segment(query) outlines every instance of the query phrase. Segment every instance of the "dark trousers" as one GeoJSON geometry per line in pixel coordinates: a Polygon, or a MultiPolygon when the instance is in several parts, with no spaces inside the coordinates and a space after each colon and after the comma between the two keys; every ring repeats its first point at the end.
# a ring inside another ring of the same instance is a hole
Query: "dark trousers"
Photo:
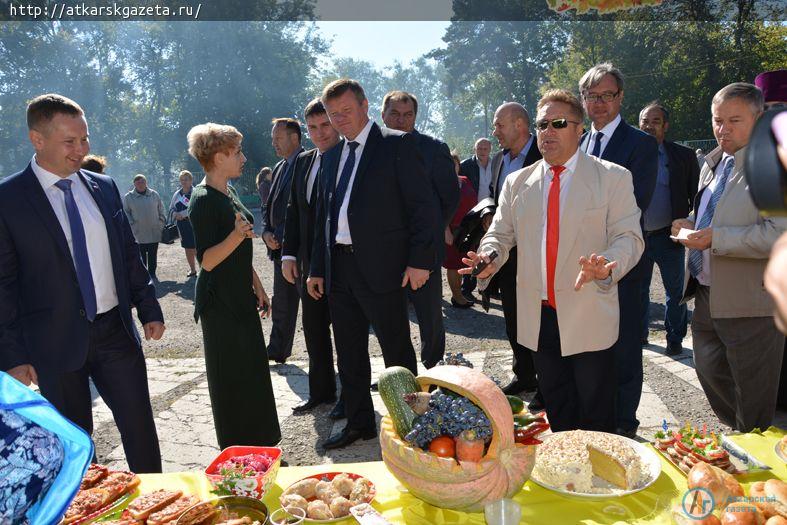
{"type": "Polygon", "coordinates": [[[139,246],[142,261],[152,278],[156,277],[158,243],[140,243],[139,246]]]}
{"type": "Polygon", "coordinates": [[[421,361],[427,369],[434,366],[443,358],[445,351],[445,330],[443,321],[442,302],[442,273],[439,269],[432,272],[424,285],[414,292],[408,284],[407,291],[408,299],[413,304],[418,322],[421,343],[420,350],[421,361]]]}
{"type": "Polygon", "coordinates": [[[513,371],[516,378],[528,387],[537,386],[536,373],[533,361],[533,352],[517,342],[517,312],[516,289],[517,255],[516,247],[509,252],[509,258],[498,273],[498,279],[506,328],[506,334],[513,351],[513,371]]]}
{"type": "Polygon", "coordinates": [[[292,347],[296,328],[299,303],[299,287],[288,282],[284,277],[281,270],[281,260],[279,256],[274,259],[274,279],[272,303],[272,328],[268,346],[268,354],[271,359],[282,359],[289,358],[292,353],[292,347]]]}
{"type": "Polygon", "coordinates": [[[615,430],[615,382],[610,376],[613,371],[614,355],[611,349],[582,353],[565,357],[561,355],[560,336],[556,310],[548,306],[542,306],[538,350],[532,353],[538,375],[539,390],[542,394],[552,431],[562,431],[578,429],[611,432],[615,430]]]}
{"type": "Polygon", "coordinates": [[[331,319],[333,323],[339,373],[347,418],[347,428],[362,430],[375,428],[375,417],[370,390],[371,370],[368,348],[369,330],[370,324],[380,344],[386,367],[402,366],[417,374],[417,361],[410,337],[406,295],[403,288],[380,294],[372,291],[363,277],[354,254],[334,249],[332,260],[332,279],[328,297],[331,319]]]}
{"type": "Polygon", "coordinates": [[[463,275],[461,289],[462,294],[466,296],[470,296],[475,289],[477,285],[477,278],[470,275],[463,275]]]}
{"type": "Polygon", "coordinates": [[[323,297],[319,300],[315,300],[308,294],[304,278],[301,287],[302,322],[306,347],[309,358],[309,395],[311,399],[329,399],[336,396],[336,388],[330,327],[331,322],[327,297],[323,297]]]}
{"type": "Polygon", "coordinates": [[[144,355],[129,337],[123,325],[117,308],[99,316],[91,325],[87,362],[79,370],[68,372],[53,372],[42,369],[38,370],[39,385],[42,395],[50,401],[56,409],[91,435],[93,431],[92,401],[88,378],[92,378],[99,393],[112,412],[119,431],[129,468],[136,473],[160,473],[162,469],[160,450],[151,406],[144,355]]]}
{"type": "Polygon", "coordinates": [[[617,393],[616,397],[617,427],[625,431],[636,430],[640,424],[635,415],[640,402],[643,382],[643,371],[642,334],[643,312],[645,305],[642,300],[642,279],[622,279],[618,284],[619,309],[620,313],[619,338],[613,347],[615,359],[615,371],[617,378],[617,393]]]}
{"type": "Polygon", "coordinates": [[[642,259],[644,272],[641,291],[641,300],[644,307],[642,340],[647,340],[649,327],[648,308],[650,300],[649,295],[654,263],[658,265],[666,294],[666,311],[664,321],[668,343],[680,343],[686,335],[688,322],[688,310],[686,304],[680,304],[683,292],[685,265],[685,248],[679,243],[674,242],[669,238],[670,232],[668,228],[652,234],[645,232],[645,252],[642,259]]]}
{"type": "Polygon", "coordinates": [[[767,429],[771,424],[774,417],[778,393],[779,379],[784,350],[785,338],[776,328],[772,317],[724,318],[712,318],[710,314],[710,287],[698,286],[692,323],[694,357],[697,375],[711,407],[721,422],[741,432],[750,432],[753,428],[767,429]]]}

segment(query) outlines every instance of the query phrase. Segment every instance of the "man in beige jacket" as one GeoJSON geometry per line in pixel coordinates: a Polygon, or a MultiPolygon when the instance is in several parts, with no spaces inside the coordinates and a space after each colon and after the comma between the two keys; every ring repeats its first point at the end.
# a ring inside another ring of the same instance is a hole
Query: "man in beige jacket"
{"type": "MultiPolygon", "coordinates": [[[[478,253],[470,252],[464,262],[474,267],[495,251],[499,256],[479,274],[480,286],[505,263],[511,246],[518,246],[517,276],[518,342],[533,351],[539,385],[553,430],[587,429],[613,432],[615,428],[615,403],[614,358],[611,348],[618,338],[619,318],[617,283],[640,259],[644,246],[630,172],[618,165],[589,156],[578,149],[585,111],[578,99],[567,90],[551,90],[538,102],[536,122],[537,142],[544,160],[510,175],[503,184],[498,208],[491,227],[481,242],[478,253]]],[[[469,266],[460,272],[471,273],[469,266]]]]}
{"type": "Polygon", "coordinates": [[[719,146],[708,154],[700,176],[699,189],[691,216],[673,221],[672,232],[676,237],[682,228],[694,231],[681,241],[688,249],[684,300],[695,297],[695,307],[692,322],[694,357],[697,375],[713,410],[723,423],[739,431],[747,432],[756,427],[764,430],[771,424],[775,409],[785,337],[777,331],[773,319],[773,302],[763,286],[763,276],[772,246],[787,226],[785,219],[761,217],[751,198],[744,173],[745,152],[753,127],[764,106],[762,92],[752,84],[735,83],[722,88],[711,101],[712,127],[719,146]]]}

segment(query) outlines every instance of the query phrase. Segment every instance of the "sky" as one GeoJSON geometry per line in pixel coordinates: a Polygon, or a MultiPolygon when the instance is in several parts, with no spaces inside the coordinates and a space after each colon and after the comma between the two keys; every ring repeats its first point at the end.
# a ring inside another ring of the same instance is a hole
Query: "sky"
{"type": "Polygon", "coordinates": [[[431,50],[438,47],[444,47],[445,43],[441,39],[450,22],[444,21],[382,21],[323,21],[315,23],[323,35],[332,41],[332,52],[335,57],[350,57],[369,61],[379,68],[390,66],[396,59],[405,64],[431,50]]]}

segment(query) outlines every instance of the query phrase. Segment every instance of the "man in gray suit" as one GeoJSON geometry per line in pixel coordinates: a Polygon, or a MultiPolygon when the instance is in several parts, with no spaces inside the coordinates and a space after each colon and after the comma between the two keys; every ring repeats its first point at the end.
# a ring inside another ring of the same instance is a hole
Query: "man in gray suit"
{"type": "Polygon", "coordinates": [[[753,127],[764,106],[762,92],[752,84],[735,83],[722,88],[713,98],[711,107],[713,131],[719,146],[707,155],[701,174],[693,211],[688,218],[674,220],[671,233],[677,236],[682,228],[693,231],[681,242],[688,250],[684,299],[695,296],[695,308],[691,326],[697,375],[713,410],[723,423],[739,431],[748,432],[754,428],[767,429],[774,417],[785,336],[778,332],[773,321],[773,301],[763,286],[763,275],[772,246],[787,226],[787,219],[761,217],[751,198],[744,173],[745,152],[753,127]]]}

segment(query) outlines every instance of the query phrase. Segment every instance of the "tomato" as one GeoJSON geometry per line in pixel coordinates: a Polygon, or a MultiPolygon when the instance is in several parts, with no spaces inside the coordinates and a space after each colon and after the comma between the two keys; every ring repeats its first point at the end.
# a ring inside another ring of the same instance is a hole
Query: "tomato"
{"type": "Polygon", "coordinates": [[[455,454],[455,444],[454,439],[446,435],[442,435],[432,440],[429,446],[429,451],[440,457],[446,457],[453,458],[455,454]]]}

